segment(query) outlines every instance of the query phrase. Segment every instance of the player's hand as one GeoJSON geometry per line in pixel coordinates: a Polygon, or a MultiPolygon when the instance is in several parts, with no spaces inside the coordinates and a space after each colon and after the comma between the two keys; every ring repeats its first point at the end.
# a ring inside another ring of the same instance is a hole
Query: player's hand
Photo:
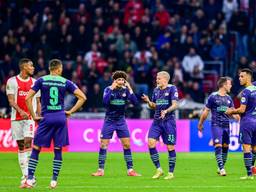
{"type": "Polygon", "coordinates": [[[72,113],[70,112],[72,111],[65,111],[66,116],[69,117],[70,117],[72,113]]]}
{"type": "Polygon", "coordinates": [[[225,114],[230,115],[232,114],[232,109],[230,108],[228,108],[225,113],[225,114]]]}
{"type": "Polygon", "coordinates": [[[147,95],[143,94],[141,98],[142,98],[144,102],[149,103],[150,101],[149,97],[147,95]]]}
{"type": "Polygon", "coordinates": [[[167,110],[163,110],[162,109],[160,118],[163,119],[164,119],[167,113],[168,113],[167,110]]]}
{"type": "Polygon", "coordinates": [[[29,119],[29,114],[22,110],[19,112],[22,118],[25,119],[29,119]]]}
{"type": "Polygon", "coordinates": [[[37,116],[33,117],[34,122],[35,121],[39,121],[43,119],[44,118],[40,116],[37,116]]]}
{"type": "Polygon", "coordinates": [[[132,88],[131,87],[129,82],[125,80],[125,86],[128,88],[129,92],[133,92],[132,88]]]}
{"type": "Polygon", "coordinates": [[[117,88],[117,84],[116,81],[113,81],[112,85],[111,86],[112,91],[113,90],[117,88]]]}

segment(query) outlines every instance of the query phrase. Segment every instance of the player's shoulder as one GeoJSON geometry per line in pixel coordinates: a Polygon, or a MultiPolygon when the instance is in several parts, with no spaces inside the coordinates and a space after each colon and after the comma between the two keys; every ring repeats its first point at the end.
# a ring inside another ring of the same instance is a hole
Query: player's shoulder
{"type": "Polygon", "coordinates": [[[168,89],[172,90],[176,90],[178,88],[176,86],[172,84],[168,84],[167,87],[168,89]]]}
{"type": "Polygon", "coordinates": [[[212,92],[208,97],[208,99],[217,97],[218,96],[218,92],[216,91],[214,92],[212,92]]]}
{"type": "Polygon", "coordinates": [[[11,83],[16,82],[16,77],[18,76],[14,76],[10,77],[7,81],[7,83],[11,83]]]}
{"type": "Polygon", "coordinates": [[[252,85],[247,87],[243,90],[245,91],[250,92],[256,91],[256,86],[254,85],[252,85]]]}

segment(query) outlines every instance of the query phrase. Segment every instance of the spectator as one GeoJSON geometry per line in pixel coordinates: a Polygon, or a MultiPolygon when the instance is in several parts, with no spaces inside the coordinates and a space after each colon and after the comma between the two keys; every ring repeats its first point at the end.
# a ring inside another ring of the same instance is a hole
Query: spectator
{"type": "Polygon", "coordinates": [[[204,62],[203,62],[201,58],[196,52],[195,48],[192,47],[189,49],[189,53],[184,57],[182,62],[182,66],[186,74],[185,80],[191,79],[202,79],[203,77],[204,62]]]}
{"type": "Polygon", "coordinates": [[[219,60],[225,62],[226,55],[227,53],[225,45],[223,44],[221,40],[217,37],[215,38],[215,42],[210,51],[210,55],[212,59],[217,60],[219,60]]]}
{"type": "Polygon", "coordinates": [[[223,5],[222,10],[225,15],[225,19],[226,23],[230,23],[229,22],[234,12],[237,11],[238,7],[238,5],[237,0],[224,0],[223,3],[223,5]]]}
{"type": "Polygon", "coordinates": [[[170,15],[166,9],[165,11],[165,8],[163,4],[159,4],[161,5],[158,5],[158,10],[155,15],[154,18],[155,21],[158,22],[159,22],[159,26],[164,29],[165,28],[168,26],[170,19],[170,15]]]}

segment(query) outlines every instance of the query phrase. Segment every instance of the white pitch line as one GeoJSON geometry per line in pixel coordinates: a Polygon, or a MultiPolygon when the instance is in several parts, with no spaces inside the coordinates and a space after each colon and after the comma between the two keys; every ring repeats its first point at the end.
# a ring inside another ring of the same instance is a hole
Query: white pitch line
{"type": "MultiPolygon", "coordinates": [[[[63,186],[59,185],[58,188],[61,189],[152,189],[178,189],[176,188],[183,189],[205,189],[222,189],[220,188],[231,189],[240,187],[242,186],[174,186],[147,186],[149,185],[143,186],[63,186]]],[[[255,186],[253,185],[251,186],[243,186],[242,190],[243,189],[255,189],[255,186]]],[[[13,186],[0,186],[0,189],[9,189],[13,188],[13,186]]],[[[35,189],[42,189],[47,188],[49,187],[41,186],[36,186],[35,189]]]]}

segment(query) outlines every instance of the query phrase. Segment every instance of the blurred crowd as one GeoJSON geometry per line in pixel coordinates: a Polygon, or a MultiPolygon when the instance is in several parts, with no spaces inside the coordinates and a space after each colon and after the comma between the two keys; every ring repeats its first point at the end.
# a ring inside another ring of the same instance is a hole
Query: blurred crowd
{"type": "MultiPolygon", "coordinates": [[[[171,75],[171,83],[178,87],[180,98],[186,98],[200,103],[204,103],[206,95],[215,88],[214,82],[206,90],[205,71],[215,71],[216,78],[220,75],[231,75],[235,81],[234,92],[238,92],[240,88],[237,79],[237,72],[240,68],[249,67],[256,71],[256,41],[255,0],[71,0],[30,0],[26,1],[0,0],[0,113],[4,113],[1,109],[8,109],[8,102],[5,95],[5,84],[8,78],[18,73],[18,62],[20,58],[27,57],[33,60],[35,67],[35,78],[47,74],[48,62],[51,58],[60,58],[64,64],[63,76],[73,81],[86,93],[89,100],[82,110],[92,112],[102,111],[102,93],[105,87],[111,84],[111,73],[116,70],[125,70],[129,75],[129,80],[139,98],[143,93],[150,94],[155,85],[156,73],[161,70],[167,70],[171,75]],[[216,66],[206,66],[210,60],[221,64],[216,66]],[[223,74],[219,74],[221,65],[224,69],[223,74]]],[[[66,100],[67,106],[75,100],[72,96],[67,95],[66,100]]]]}

